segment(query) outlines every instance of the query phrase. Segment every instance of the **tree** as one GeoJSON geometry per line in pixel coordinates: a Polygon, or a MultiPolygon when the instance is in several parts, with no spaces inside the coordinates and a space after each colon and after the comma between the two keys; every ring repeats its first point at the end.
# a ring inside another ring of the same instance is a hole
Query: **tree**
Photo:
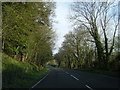
{"type": "Polygon", "coordinates": [[[64,59],[64,54],[65,54],[63,49],[59,49],[59,52],[54,55],[54,59],[57,61],[58,65],[58,67],[60,67],[62,63],[62,62],[64,59]]]}
{"type": "Polygon", "coordinates": [[[52,59],[52,51],[54,44],[53,40],[54,38],[54,33],[52,29],[52,20],[51,18],[54,13],[55,3],[49,2],[9,2],[4,2],[2,3],[3,21],[3,26],[2,35],[3,33],[2,46],[3,52],[7,54],[15,59],[23,62],[27,62],[36,64],[39,66],[44,66],[47,61],[52,59]]]}
{"type": "Polygon", "coordinates": [[[107,65],[109,60],[109,56],[111,55],[114,45],[114,40],[116,33],[118,25],[119,22],[116,20],[114,19],[116,19],[116,13],[112,14],[111,13],[111,9],[117,8],[115,7],[115,3],[111,2],[75,2],[71,7],[73,12],[72,15],[70,19],[73,21],[75,26],[77,25],[80,26],[78,25],[83,25],[88,30],[90,34],[93,38],[97,49],[98,60],[99,64],[99,68],[107,68],[107,65]],[[110,48],[109,50],[108,41],[107,30],[110,30],[111,28],[113,32],[114,31],[112,43],[110,47],[110,48]],[[104,42],[102,42],[102,35],[100,34],[101,30],[103,32],[104,40],[104,42]],[[115,20],[112,26],[113,28],[110,27],[109,24],[114,21],[115,20]]]}
{"type": "Polygon", "coordinates": [[[93,61],[92,62],[93,58],[92,55],[93,56],[94,56],[92,52],[93,52],[93,48],[90,47],[92,44],[87,41],[87,40],[91,38],[89,34],[85,28],[81,26],[82,27],[76,28],[71,32],[69,32],[69,33],[65,35],[65,39],[62,45],[62,46],[59,51],[56,55],[57,55],[57,58],[56,59],[61,62],[65,62],[65,67],[70,68],[83,68],[87,67],[85,68],[91,67],[91,65],[93,61]],[[89,56],[89,61],[88,59],[89,56]],[[90,56],[91,54],[92,56],[90,56]]]}

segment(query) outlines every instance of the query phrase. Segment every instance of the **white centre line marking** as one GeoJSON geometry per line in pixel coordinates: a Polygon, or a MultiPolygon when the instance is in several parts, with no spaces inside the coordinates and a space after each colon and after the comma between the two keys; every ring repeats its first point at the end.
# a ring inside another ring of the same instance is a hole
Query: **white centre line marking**
{"type": "Polygon", "coordinates": [[[45,76],[38,82],[33,86],[30,88],[33,88],[37,85],[44,79],[48,76],[48,74],[45,76]]]}
{"type": "Polygon", "coordinates": [[[70,73],[66,72],[64,73],[68,74],[70,73]]]}
{"type": "Polygon", "coordinates": [[[72,75],[69,76],[71,76],[75,79],[78,80],[79,80],[79,79],[72,75]]]}
{"type": "Polygon", "coordinates": [[[90,86],[86,85],[85,86],[91,90],[93,90],[90,86]]]}

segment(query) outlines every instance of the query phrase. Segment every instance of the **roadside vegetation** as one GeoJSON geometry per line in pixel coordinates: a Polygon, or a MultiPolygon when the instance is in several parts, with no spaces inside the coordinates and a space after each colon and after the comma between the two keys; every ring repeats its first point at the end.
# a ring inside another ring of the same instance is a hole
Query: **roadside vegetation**
{"type": "Polygon", "coordinates": [[[55,3],[43,2],[2,2],[2,63],[3,65],[2,72],[3,80],[2,78],[3,84],[2,88],[29,88],[39,79],[46,74],[49,70],[45,68],[48,61],[53,60],[52,49],[54,48],[54,44],[55,34],[52,28],[52,22],[53,22],[52,18],[54,17],[54,13],[55,3]]]}
{"type": "Polygon", "coordinates": [[[104,70],[100,70],[96,69],[97,70],[93,69],[79,69],[80,71],[84,71],[96,73],[101,74],[107,75],[112,77],[116,77],[120,78],[120,76],[119,71],[114,71],[110,70],[108,71],[104,70]]]}
{"type": "Polygon", "coordinates": [[[84,72],[89,72],[101,74],[106,75],[113,77],[115,77],[120,78],[120,76],[119,71],[118,71],[112,70],[114,71],[110,70],[106,70],[100,69],[90,68],[82,69],[84,68],[78,69],[80,68],[74,69],[75,68],[71,69],[63,67],[67,70],[76,70],[84,72]]]}
{"type": "Polygon", "coordinates": [[[3,69],[2,74],[3,74],[2,78],[3,80],[2,82],[3,88],[28,88],[32,87],[35,83],[36,82],[39,80],[45,75],[49,72],[49,70],[45,68],[41,68],[34,64],[23,63],[19,61],[17,61],[8,56],[9,55],[4,54],[2,55],[3,59],[2,57],[3,62],[2,63],[2,71],[3,69]]]}
{"type": "Polygon", "coordinates": [[[56,60],[52,60],[48,62],[47,61],[47,65],[53,66],[54,67],[58,67],[58,62],[56,60]]]}
{"type": "Polygon", "coordinates": [[[119,43],[120,38],[117,32],[118,32],[118,27],[119,23],[118,16],[118,4],[113,2],[74,2],[71,6],[70,12],[71,14],[69,19],[73,27],[73,30],[69,32],[69,33],[65,35],[65,39],[63,43],[61,49],[60,47],[59,51],[54,57],[57,61],[58,62],[58,66],[65,68],[90,71],[97,72],[105,73],[109,75],[115,74],[115,76],[119,76],[118,73],[120,70],[120,45],[120,41],[119,43]]]}

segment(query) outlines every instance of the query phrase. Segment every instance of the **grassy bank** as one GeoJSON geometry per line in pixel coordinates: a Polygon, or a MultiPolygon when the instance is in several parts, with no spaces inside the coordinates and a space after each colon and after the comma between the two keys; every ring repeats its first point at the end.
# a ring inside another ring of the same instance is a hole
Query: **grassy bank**
{"type": "Polygon", "coordinates": [[[70,68],[72,69],[68,68],[62,67],[61,68],[67,69],[65,70],[74,70],[86,72],[91,72],[105,75],[109,75],[108,76],[120,78],[120,72],[118,71],[106,70],[102,70],[98,69],[100,70],[94,68],[90,68],[80,69],[76,69],[70,68]]]}
{"type": "Polygon", "coordinates": [[[27,63],[17,62],[19,61],[14,60],[10,57],[4,54],[2,56],[2,87],[5,88],[30,88],[32,86],[45,75],[49,72],[49,70],[45,68],[42,68],[42,69],[34,65],[31,65],[27,63]]]}
{"type": "Polygon", "coordinates": [[[114,77],[119,77],[120,79],[120,76],[119,71],[112,71],[108,70],[107,72],[107,70],[103,70],[91,69],[74,69],[77,70],[84,71],[97,73],[106,75],[114,77]]]}

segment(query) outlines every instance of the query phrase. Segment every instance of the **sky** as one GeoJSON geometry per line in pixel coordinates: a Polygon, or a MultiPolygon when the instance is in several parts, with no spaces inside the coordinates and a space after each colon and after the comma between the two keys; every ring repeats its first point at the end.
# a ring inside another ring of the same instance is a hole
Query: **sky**
{"type": "MultiPolygon", "coordinates": [[[[72,26],[71,28],[69,17],[70,15],[69,10],[70,12],[70,5],[73,3],[71,2],[56,2],[56,7],[55,11],[56,17],[53,19],[55,20],[59,23],[54,23],[53,27],[56,33],[57,37],[55,44],[55,49],[53,50],[53,54],[57,53],[60,47],[61,47],[64,40],[64,35],[68,33],[68,32],[72,30],[72,26]]],[[[110,32],[109,30],[109,32],[110,38],[113,33],[112,29],[110,32]]]]}
{"type": "Polygon", "coordinates": [[[59,49],[60,48],[62,43],[64,40],[64,35],[68,33],[71,29],[71,25],[68,23],[70,23],[69,18],[68,20],[70,7],[71,2],[56,2],[56,7],[55,11],[56,17],[54,19],[58,22],[54,24],[54,29],[56,33],[57,37],[55,47],[57,49],[53,50],[53,54],[57,53],[59,49]]]}

